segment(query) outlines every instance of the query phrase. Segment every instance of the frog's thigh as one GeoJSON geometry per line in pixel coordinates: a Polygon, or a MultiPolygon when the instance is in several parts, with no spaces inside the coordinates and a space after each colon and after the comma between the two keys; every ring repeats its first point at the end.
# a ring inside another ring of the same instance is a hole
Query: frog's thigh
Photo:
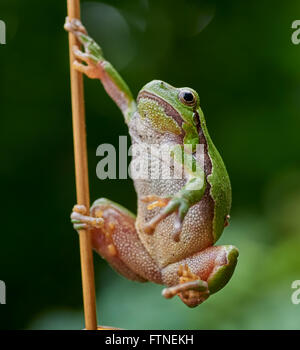
{"type": "Polygon", "coordinates": [[[90,215],[94,217],[102,217],[104,220],[104,227],[91,229],[91,236],[93,249],[100,254],[103,258],[109,262],[114,269],[127,278],[143,282],[149,280],[158,283],[162,283],[160,270],[148,253],[142,244],[137,234],[135,227],[135,216],[123,207],[105,198],[101,198],[94,202],[90,210],[90,215]]]}
{"type": "Polygon", "coordinates": [[[224,246],[213,246],[206,249],[180,261],[169,265],[162,270],[163,283],[169,286],[177,285],[179,282],[178,270],[180,265],[184,266],[187,265],[190,271],[204,281],[207,281],[209,290],[211,294],[216,292],[225,286],[230,279],[234,271],[237,262],[238,252],[237,248],[231,245],[226,245],[224,246]]]}

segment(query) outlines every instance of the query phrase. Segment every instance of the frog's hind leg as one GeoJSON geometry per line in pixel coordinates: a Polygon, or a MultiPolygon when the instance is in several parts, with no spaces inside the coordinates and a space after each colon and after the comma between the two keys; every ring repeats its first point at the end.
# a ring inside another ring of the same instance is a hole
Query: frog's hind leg
{"type": "Polygon", "coordinates": [[[135,227],[135,216],[123,207],[105,198],[101,198],[94,202],[90,210],[90,216],[86,216],[84,210],[83,206],[75,206],[72,213],[71,218],[75,229],[79,230],[87,228],[90,230],[93,249],[111,264],[113,268],[128,279],[144,282],[148,280],[158,283],[162,283],[161,274],[160,270],[142,244],[137,234],[135,227]]]}
{"type": "Polygon", "coordinates": [[[237,248],[231,245],[225,246],[216,246],[210,247],[183,260],[169,265],[162,270],[163,282],[170,287],[163,289],[163,296],[170,298],[177,295],[181,298],[184,303],[190,307],[195,307],[204,301],[212,294],[224,287],[230,279],[234,271],[237,262],[238,252],[237,248]]]}

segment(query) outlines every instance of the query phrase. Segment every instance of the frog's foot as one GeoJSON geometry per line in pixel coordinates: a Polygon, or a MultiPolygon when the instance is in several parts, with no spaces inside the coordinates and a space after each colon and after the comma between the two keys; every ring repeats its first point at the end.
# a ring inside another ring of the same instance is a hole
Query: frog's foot
{"type": "MultiPolygon", "coordinates": [[[[73,49],[75,56],[80,60],[79,64],[82,60],[84,62],[89,66],[97,66],[97,63],[104,60],[103,53],[101,48],[88,34],[85,28],[82,24],[78,19],[74,19],[70,20],[67,16],[64,27],[67,31],[73,33],[81,44],[84,46],[85,53],[80,52],[78,48],[73,49]]],[[[81,71],[82,67],[77,65],[76,63],[75,68],[81,71]]],[[[94,76],[87,75],[93,79],[94,76]]],[[[87,73],[84,70],[83,73],[87,73]]],[[[95,77],[99,77],[99,73],[98,75],[95,77]]]]}
{"type": "Polygon", "coordinates": [[[194,307],[202,303],[208,298],[210,294],[208,288],[208,283],[202,280],[196,275],[190,271],[188,265],[187,264],[183,265],[179,265],[178,272],[179,280],[179,284],[168,288],[166,288],[162,291],[162,295],[166,298],[171,298],[178,295],[184,303],[190,307],[194,307]]]}
{"type": "Polygon", "coordinates": [[[96,57],[95,57],[91,54],[84,52],[81,51],[78,46],[74,46],[73,48],[73,52],[76,59],[73,63],[73,67],[78,71],[86,75],[90,78],[93,79],[97,79],[95,78],[101,79],[101,78],[103,74],[103,70],[96,57]]]}
{"type": "Polygon", "coordinates": [[[182,260],[168,265],[162,270],[163,282],[170,287],[163,290],[163,294],[167,299],[177,294],[187,306],[194,307],[201,303],[211,295],[215,293],[226,285],[230,279],[237,263],[238,254],[238,249],[230,244],[223,246],[215,246],[209,247],[182,260]]]}
{"type": "Polygon", "coordinates": [[[145,232],[149,234],[153,234],[157,225],[163,220],[170,215],[176,211],[176,218],[174,223],[174,227],[173,238],[175,241],[179,241],[179,237],[181,232],[184,218],[189,209],[189,205],[187,201],[183,198],[179,197],[167,198],[163,198],[153,195],[149,195],[151,196],[146,196],[142,198],[142,202],[151,202],[151,204],[147,207],[150,211],[156,207],[163,207],[163,210],[159,214],[154,217],[146,224],[145,224],[143,228],[145,232]]]}
{"type": "Polygon", "coordinates": [[[75,230],[79,231],[83,229],[96,228],[100,228],[103,226],[104,222],[103,218],[99,217],[95,217],[87,216],[87,210],[85,206],[83,205],[75,205],[71,214],[71,221],[73,224],[75,230]]]}
{"type": "Polygon", "coordinates": [[[69,17],[66,17],[64,28],[65,30],[71,32],[77,36],[83,33],[87,35],[87,32],[80,20],[75,18],[70,20],[69,17]]]}

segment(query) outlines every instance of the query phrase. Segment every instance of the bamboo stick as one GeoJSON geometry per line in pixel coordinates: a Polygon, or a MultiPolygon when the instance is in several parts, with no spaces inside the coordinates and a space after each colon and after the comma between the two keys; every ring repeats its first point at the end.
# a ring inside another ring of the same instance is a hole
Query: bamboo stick
{"type": "MultiPolygon", "coordinates": [[[[85,119],[84,100],[83,79],[82,74],[77,71],[73,68],[73,63],[75,59],[72,49],[74,45],[80,45],[73,34],[69,33],[70,70],[71,82],[72,108],[73,135],[74,143],[75,169],[76,181],[77,203],[83,205],[88,209],[90,204],[88,174],[87,153],[86,140],[85,119]]],[[[81,268],[83,296],[85,323],[85,328],[89,330],[97,330],[95,286],[94,275],[93,256],[91,244],[90,232],[82,229],[79,233],[81,268]]],[[[80,0],[67,0],[68,14],[69,19],[80,18],[80,0]]]]}

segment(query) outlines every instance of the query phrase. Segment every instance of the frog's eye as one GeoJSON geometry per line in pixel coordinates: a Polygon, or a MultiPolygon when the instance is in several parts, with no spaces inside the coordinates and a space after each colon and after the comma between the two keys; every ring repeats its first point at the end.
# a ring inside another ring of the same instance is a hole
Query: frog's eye
{"type": "Polygon", "coordinates": [[[196,97],[194,93],[190,90],[186,89],[184,89],[179,92],[179,97],[180,101],[186,105],[191,106],[195,105],[196,103],[196,97]]]}

